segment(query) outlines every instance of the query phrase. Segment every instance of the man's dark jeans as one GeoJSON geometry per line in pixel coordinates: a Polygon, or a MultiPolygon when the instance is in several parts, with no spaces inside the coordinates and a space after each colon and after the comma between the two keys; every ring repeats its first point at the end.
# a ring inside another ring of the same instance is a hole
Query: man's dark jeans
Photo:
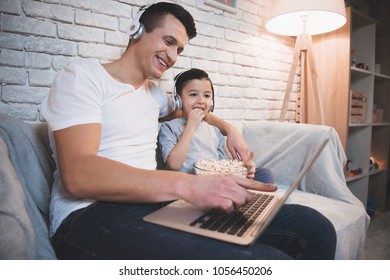
{"type": "Polygon", "coordinates": [[[162,204],[124,204],[96,202],[87,207],[76,211],[65,219],[53,237],[53,245],[59,259],[179,259],[183,260],[194,259],[298,259],[333,259],[335,254],[336,238],[334,227],[325,217],[315,210],[304,206],[296,205],[285,205],[278,214],[268,228],[252,246],[244,246],[232,244],[144,222],[143,217],[162,206],[162,204]]]}

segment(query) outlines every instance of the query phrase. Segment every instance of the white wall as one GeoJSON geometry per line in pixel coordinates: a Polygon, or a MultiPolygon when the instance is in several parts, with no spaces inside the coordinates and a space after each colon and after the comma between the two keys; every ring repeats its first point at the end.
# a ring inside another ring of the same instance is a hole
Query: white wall
{"type": "MultiPolygon", "coordinates": [[[[38,120],[38,108],[41,101],[48,93],[56,73],[76,57],[95,57],[103,61],[113,60],[119,57],[128,43],[126,32],[131,16],[135,14],[139,6],[154,2],[145,0],[44,0],[40,1],[24,0],[0,0],[0,76],[1,90],[0,111],[30,121],[38,120]]],[[[237,12],[233,14],[205,5],[202,0],[182,0],[177,2],[190,11],[196,21],[198,36],[191,41],[178,61],[174,69],[167,71],[159,84],[167,91],[172,91],[174,74],[191,67],[201,68],[209,72],[215,86],[216,96],[216,107],[215,114],[237,125],[245,121],[276,120],[279,114],[293,51],[293,38],[274,36],[266,32],[264,26],[272,5],[272,0],[239,0],[237,12]]],[[[294,118],[292,110],[289,117],[294,118]]]]}

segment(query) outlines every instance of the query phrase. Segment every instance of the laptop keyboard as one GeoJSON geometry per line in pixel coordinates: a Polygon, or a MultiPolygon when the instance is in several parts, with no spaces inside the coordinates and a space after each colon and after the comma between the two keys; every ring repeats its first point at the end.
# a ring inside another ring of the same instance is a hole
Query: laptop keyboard
{"type": "Polygon", "coordinates": [[[237,210],[228,213],[221,210],[216,209],[212,209],[207,212],[189,224],[192,226],[228,234],[233,235],[239,236],[243,236],[244,234],[262,212],[269,203],[274,197],[274,196],[266,194],[255,193],[252,198],[251,201],[237,210]]]}

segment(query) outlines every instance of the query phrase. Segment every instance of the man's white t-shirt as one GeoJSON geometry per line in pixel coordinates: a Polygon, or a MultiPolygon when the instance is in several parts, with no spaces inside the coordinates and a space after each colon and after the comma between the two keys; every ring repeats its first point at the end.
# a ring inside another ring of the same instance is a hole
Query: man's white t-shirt
{"type": "MultiPolygon", "coordinates": [[[[58,166],[55,146],[53,135],[54,131],[81,124],[96,123],[101,124],[101,141],[98,151],[98,155],[136,167],[151,170],[156,169],[156,160],[155,155],[158,132],[158,118],[168,115],[172,110],[168,95],[162,90],[153,84],[149,84],[137,89],[129,84],[120,83],[111,77],[97,59],[78,59],[63,69],[57,76],[47,98],[41,104],[42,115],[49,125],[49,137],[54,159],[58,166]]],[[[50,206],[50,234],[53,235],[61,223],[71,212],[89,205],[95,201],[75,199],[62,186],[58,170],[54,174],[54,181],[50,206]]]]}

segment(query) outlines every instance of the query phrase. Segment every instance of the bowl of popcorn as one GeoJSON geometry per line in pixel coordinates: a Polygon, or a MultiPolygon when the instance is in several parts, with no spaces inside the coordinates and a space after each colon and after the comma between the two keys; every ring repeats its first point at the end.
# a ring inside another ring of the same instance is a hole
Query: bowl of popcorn
{"type": "Polygon", "coordinates": [[[247,177],[248,168],[244,166],[243,162],[235,159],[223,159],[219,160],[215,159],[202,159],[197,161],[193,164],[194,166],[195,174],[200,175],[204,175],[227,174],[233,174],[245,178],[247,177]]]}

